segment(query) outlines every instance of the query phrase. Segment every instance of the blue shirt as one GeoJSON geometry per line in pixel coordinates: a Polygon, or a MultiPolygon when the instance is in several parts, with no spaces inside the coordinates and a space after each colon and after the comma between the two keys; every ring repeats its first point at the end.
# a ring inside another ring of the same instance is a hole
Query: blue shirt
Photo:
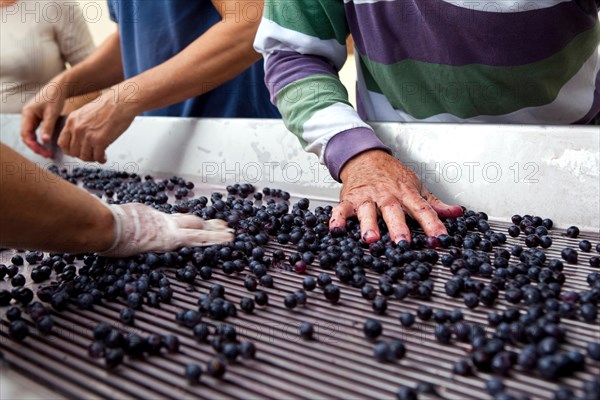
{"type": "MultiPolygon", "coordinates": [[[[119,24],[123,67],[126,80],[166,61],[174,56],[203,34],[222,19],[210,0],[153,0],[149,1],[135,0],[108,0],[111,19],[119,24]]],[[[233,118],[280,118],[280,114],[270,101],[269,94],[264,81],[263,61],[260,60],[235,78],[204,94],[163,108],[149,111],[143,114],[150,116],[212,117],[233,118]]]]}

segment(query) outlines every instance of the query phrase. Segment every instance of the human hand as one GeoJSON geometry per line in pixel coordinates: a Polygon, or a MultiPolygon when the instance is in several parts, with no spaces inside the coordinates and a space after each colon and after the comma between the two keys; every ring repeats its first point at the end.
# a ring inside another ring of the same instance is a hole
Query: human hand
{"type": "Polygon", "coordinates": [[[192,247],[201,246],[207,246],[232,241],[234,237],[232,230],[227,227],[227,222],[220,220],[204,220],[194,215],[186,214],[169,214],[158,211],[148,206],[138,203],[132,203],[123,205],[113,205],[107,206],[113,214],[115,222],[115,238],[111,248],[98,254],[109,257],[125,257],[150,251],[163,252],[169,251],[186,246],[192,247]]]}
{"type": "Polygon", "coordinates": [[[66,98],[66,91],[59,83],[51,82],[43,88],[24,107],[22,111],[21,132],[21,137],[24,143],[33,151],[37,154],[44,157],[49,158],[53,156],[52,152],[44,147],[42,143],[50,143],[57,121],[64,106],[66,98]],[[40,136],[41,142],[37,139],[36,130],[39,126],[41,132],[40,136]]]}
{"type": "Polygon", "coordinates": [[[448,233],[439,218],[452,218],[462,215],[462,208],[458,206],[449,206],[440,201],[422,185],[416,174],[394,157],[381,150],[370,150],[357,155],[345,164],[340,174],[343,186],[340,196],[340,204],[333,209],[329,226],[331,230],[336,227],[344,227],[348,218],[356,215],[360,222],[361,236],[366,243],[376,242],[381,236],[377,223],[378,212],[380,212],[388,228],[391,237],[394,242],[405,240],[410,242],[411,238],[410,231],[406,223],[405,212],[419,223],[427,236],[437,236],[448,233]]]}
{"type": "Polygon", "coordinates": [[[114,97],[113,91],[108,91],[94,101],[69,114],[64,127],[58,138],[58,146],[68,155],[79,158],[84,161],[106,162],[105,150],[112,143],[130,126],[136,115],[127,105],[119,102],[114,97]]]}

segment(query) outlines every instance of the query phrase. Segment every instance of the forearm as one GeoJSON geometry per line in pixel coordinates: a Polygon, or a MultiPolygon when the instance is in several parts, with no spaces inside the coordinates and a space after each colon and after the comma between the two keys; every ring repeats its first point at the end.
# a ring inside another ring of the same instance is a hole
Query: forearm
{"type": "Polygon", "coordinates": [[[101,251],[109,248],[114,241],[114,220],[110,210],[90,194],[65,181],[46,170],[44,170],[1,143],[0,148],[1,175],[0,180],[2,189],[0,193],[0,246],[4,247],[71,252],[101,251]]]}
{"type": "Polygon", "coordinates": [[[261,58],[252,47],[252,42],[258,25],[247,22],[237,22],[233,21],[220,21],[181,52],[167,61],[141,74],[121,83],[117,89],[119,93],[130,93],[124,100],[125,106],[130,108],[134,114],[180,102],[186,99],[201,95],[219,86],[235,77],[261,58]],[[132,87],[135,92],[132,96],[132,87]]]}
{"type": "Polygon", "coordinates": [[[106,39],[90,56],[75,66],[63,72],[52,80],[61,86],[62,90],[65,90],[65,97],[73,97],[105,89],[123,81],[124,77],[122,62],[121,50],[118,31],[106,39]]]}
{"type": "Polygon", "coordinates": [[[77,96],[66,99],[65,104],[61,113],[61,115],[66,115],[95,100],[102,94],[99,90],[95,92],[88,93],[81,95],[77,96]]]}

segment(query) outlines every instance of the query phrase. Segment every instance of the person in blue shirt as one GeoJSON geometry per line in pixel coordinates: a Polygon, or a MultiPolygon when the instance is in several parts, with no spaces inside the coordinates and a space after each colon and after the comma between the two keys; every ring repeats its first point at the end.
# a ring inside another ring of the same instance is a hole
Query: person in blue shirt
{"type": "Polygon", "coordinates": [[[268,91],[264,83],[264,71],[261,57],[253,48],[253,41],[262,16],[263,1],[210,0],[108,0],[111,19],[117,22],[119,28],[97,50],[82,62],[55,77],[23,108],[21,131],[22,140],[36,153],[49,158],[53,154],[37,140],[36,129],[40,126],[41,142],[49,143],[66,98],[106,89],[102,96],[69,115],[58,137],[58,145],[66,154],[88,161],[106,162],[105,149],[129,127],[136,115],[159,116],[245,118],[279,118],[280,114],[270,101],[268,91]]]}

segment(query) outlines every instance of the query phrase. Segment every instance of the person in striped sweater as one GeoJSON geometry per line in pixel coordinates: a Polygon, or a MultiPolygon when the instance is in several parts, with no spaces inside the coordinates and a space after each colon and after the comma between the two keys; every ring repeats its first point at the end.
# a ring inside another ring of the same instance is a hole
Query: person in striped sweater
{"type": "Polygon", "coordinates": [[[265,59],[265,79],[273,103],[279,108],[288,129],[298,136],[307,151],[315,153],[328,168],[332,176],[343,183],[339,205],[333,210],[329,229],[345,225],[347,217],[358,216],[362,237],[368,244],[380,240],[377,213],[382,215],[394,241],[411,240],[404,213],[414,218],[430,237],[447,233],[440,218],[460,216],[461,207],[445,205],[423,187],[416,175],[394,157],[365,121],[378,121],[555,124],[590,123],[600,112],[600,31],[597,0],[480,0],[476,1],[423,0],[267,0],[254,45],[265,59]],[[337,74],[347,58],[345,42],[350,33],[356,42],[357,78],[357,112],[348,101],[348,95],[337,74]]]}

